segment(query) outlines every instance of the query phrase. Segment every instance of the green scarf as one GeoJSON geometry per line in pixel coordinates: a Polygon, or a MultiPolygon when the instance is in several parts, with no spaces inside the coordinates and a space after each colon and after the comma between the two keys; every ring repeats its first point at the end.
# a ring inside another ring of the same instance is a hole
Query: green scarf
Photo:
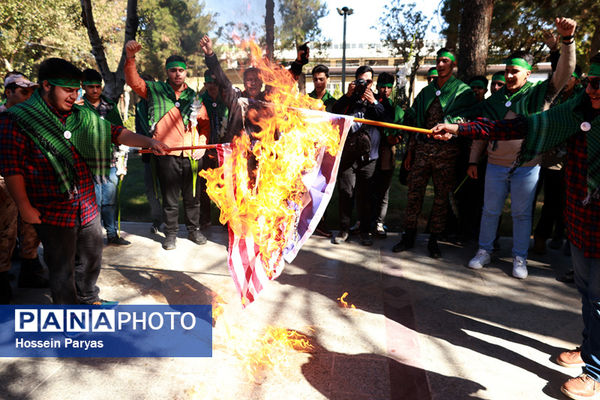
{"type": "MultiPolygon", "coordinates": [[[[101,95],[101,99],[107,103],[112,106],[110,110],[104,118],[112,124],[119,126],[124,126],[123,121],[121,116],[118,110],[116,103],[111,100],[103,95],[101,95]]],[[[83,95],[84,105],[95,112],[99,115],[95,107],[89,102],[85,96],[83,95]]]]}
{"type": "Polygon", "coordinates": [[[596,117],[591,121],[585,121],[582,110],[590,99],[584,91],[568,101],[545,112],[529,115],[527,119],[528,127],[528,133],[523,142],[519,156],[515,165],[519,165],[526,162],[566,141],[573,135],[583,131],[582,124],[586,122],[590,124],[589,130],[585,131],[587,147],[588,174],[587,178],[588,194],[587,200],[600,194],[599,186],[600,182],[600,117],[596,117]]]}
{"type": "Polygon", "coordinates": [[[187,126],[191,112],[191,106],[194,100],[195,94],[194,90],[187,88],[181,93],[179,99],[176,99],[175,93],[172,87],[166,82],[158,82],[146,81],[148,92],[149,113],[150,119],[150,125],[153,126],[178,103],[180,112],[182,116],[184,125],[187,126]]]}
{"type": "Polygon", "coordinates": [[[521,99],[532,86],[532,82],[526,82],[519,90],[511,95],[507,94],[506,86],[503,86],[501,89],[494,93],[487,99],[480,104],[479,116],[495,120],[501,120],[512,107],[515,104],[521,99]],[[510,107],[506,103],[510,101],[510,107]]]}
{"type": "Polygon", "coordinates": [[[11,107],[8,111],[15,117],[20,130],[32,140],[48,160],[56,172],[59,185],[62,192],[71,192],[78,183],[75,179],[73,154],[71,148],[71,143],[90,169],[93,176],[107,176],[110,170],[111,152],[111,124],[107,121],[102,119],[94,112],[83,106],[73,106],[72,113],[68,116],[64,125],[45,103],[38,90],[27,101],[11,107]],[[64,137],[67,130],[72,134],[70,140],[64,137]]]}
{"type": "Polygon", "coordinates": [[[468,85],[452,76],[443,86],[440,90],[437,85],[437,80],[432,82],[419,93],[409,111],[416,119],[417,126],[421,127],[425,126],[425,116],[427,111],[436,97],[438,97],[445,116],[447,116],[450,121],[461,115],[461,113],[476,103],[476,100],[471,88],[468,85]],[[435,94],[439,91],[440,95],[435,94]]]}

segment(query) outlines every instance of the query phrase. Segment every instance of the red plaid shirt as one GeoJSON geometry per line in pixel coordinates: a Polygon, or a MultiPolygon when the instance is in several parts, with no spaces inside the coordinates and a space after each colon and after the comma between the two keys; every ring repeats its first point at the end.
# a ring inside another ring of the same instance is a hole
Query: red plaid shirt
{"type": "MultiPolygon", "coordinates": [[[[74,168],[79,184],[77,191],[70,199],[68,194],[60,192],[57,176],[53,168],[40,150],[28,136],[22,133],[17,125],[8,114],[3,114],[0,119],[0,172],[5,178],[15,175],[20,175],[24,177],[27,195],[33,207],[41,213],[41,221],[46,224],[62,227],[74,227],[78,222],[83,225],[89,222],[98,215],[94,186],[91,173],[83,159],[71,145],[74,162],[74,168]]],[[[124,127],[113,126],[111,130],[113,143],[117,143],[116,139],[124,127]]],[[[70,113],[61,114],[51,107],[50,108],[64,124],[70,113]]]]}
{"type": "MultiPolygon", "coordinates": [[[[587,172],[588,168],[587,157],[587,143],[585,133],[581,131],[570,137],[566,143],[567,147],[567,153],[565,166],[566,192],[565,221],[567,229],[567,235],[571,243],[584,252],[584,256],[588,258],[600,258],[600,200],[591,200],[589,204],[584,206],[583,201],[587,195],[587,172]]],[[[520,117],[512,120],[493,121],[485,118],[477,118],[474,122],[459,124],[459,134],[475,139],[505,140],[520,139],[527,135],[527,123],[525,118],[520,117]]]]}

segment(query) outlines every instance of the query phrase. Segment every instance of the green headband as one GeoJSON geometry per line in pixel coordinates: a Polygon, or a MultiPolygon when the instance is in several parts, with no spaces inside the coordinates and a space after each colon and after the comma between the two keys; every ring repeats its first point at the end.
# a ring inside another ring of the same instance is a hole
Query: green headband
{"type": "Polygon", "coordinates": [[[100,81],[83,81],[82,84],[83,86],[90,85],[100,85],[103,83],[100,81]]]}
{"type": "Polygon", "coordinates": [[[470,83],[470,87],[473,88],[477,87],[482,88],[487,88],[487,86],[485,82],[481,80],[475,80],[470,83]]]}
{"type": "Polygon", "coordinates": [[[55,78],[53,79],[49,79],[47,80],[51,85],[63,87],[68,88],[80,88],[81,84],[80,80],[72,79],[55,78]]]}
{"type": "Polygon", "coordinates": [[[572,77],[576,77],[574,78],[579,79],[581,78],[580,75],[576,74],[578,73],[574,71],[572,74],[572,77]]]}
{"type": "Polygon", "coordinates": [[[438,71],[436,69],[432,69],[434,70],[428,71],[427,76],[429,77],[434,76],[438,76],[438,71]]]}
{"type": "Polygon", "coordinates": [[[184,69],[185,71],[187,68],[185,62],[181,61],[172,61],[166,64],[166,69],[169,70],[169,69],[179,67],[184,69]]]}
{"type": "Polygon", "coordinates": [[[515,66],[523,68],[530,71],[532,70],[532,65],[529,64],[525,59],[521,58],[513,58],[508,60],[507,60],[506,64],[507,68],[509,66],[515,66]]]}
{"type": "Polygon", "coordinates": [[[594,64],[591,64],[590,69],[588,75],[588,77],[600,77],[600,64],[596,63],[592,63],[594,64]]]}
{"type": "Polygon", "coordinates": [[[456,62],[455,57],[452,53],[447,51],[442,51],[444,52],[438,52],[437,57],[437,59],[444,57],[445,57],[449,58],[452,62],[456,62]]]}
{"type": "Polygon", "coordinates": [[[504,73],[497,73],[492,76],[492,82],[495,81],[500,81],[504,83],[506,82],[504,73]]]}
{"type": "Polygon", "coordinates": [[[379,84],[378,82],[377,87],[387,87],[391,88],[393,87],[393,83],[387,83],[379,84]]]}

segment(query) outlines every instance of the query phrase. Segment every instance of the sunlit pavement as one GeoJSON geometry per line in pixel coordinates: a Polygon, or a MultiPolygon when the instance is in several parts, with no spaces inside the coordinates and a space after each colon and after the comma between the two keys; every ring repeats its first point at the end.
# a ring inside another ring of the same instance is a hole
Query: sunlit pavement
{"type": "MultiPolygon", "coordinates": [[[[582,328],[579,299],[575,287],[554,279],[570,266],[569,259],[556,249],[543,256],[529,255],[529,277],[523,281],[511,277],[510,238],[502,238],[500,250],[490,265],[476,272],[465,267],[475,252],[475,243],[462,247],[442,242],[442,258],[435,260],[427,257],[426,236],[420,236],[414,252],[392,253],[391,248],[399,238],[395,233],[369,247],[360,246],[357,240],[334,246],[329,239],[315,236],[307,242],[292,265],[287,265],[282,275],[262,292],[257,301],[243,310],[227,267],[227,236],[222,227],[213,226],[205,232],[210,242],[200,247],[189,241],[182,226],[175,251],[162,250],[162,234],[150,235],[150,224],[123,223],[123,236],[134,244],[128,248],[105,247],[99,284],[102,298],[128,304],[218,304],[224,313],[216,317],[212,358],[42,358],[0,359],[0,399],[331,399],[537,399],[562,398],[559,385],[581,370],[562,368],[552,361],[561,350],[577,346],[582,328]],[[311,343],[308,349],[258,341],[266,331],[274,328],[300,333],[311,343]],[[347,309],[338,300],[346,292],[347,309]]],[[[49,303],[46,289],[15,289],[15,303],[26,304],[49,303]]]]}

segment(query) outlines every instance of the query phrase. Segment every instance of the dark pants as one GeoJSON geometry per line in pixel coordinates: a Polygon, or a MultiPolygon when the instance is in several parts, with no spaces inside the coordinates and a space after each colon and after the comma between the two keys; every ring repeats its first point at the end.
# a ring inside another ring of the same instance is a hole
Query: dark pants
{"type": "Polygon", "coordinates": [[[373,188],[373,178],[376,164],[376,160],[368,161],[360,161],[346,160],[342,157],[338,174],[339,205],[340,227],[340,231],[348,231],[350,227],[350,223],[354,202],[356,203],[361,232],[370,232],[372,215],[371,211],[373,188]]]}
{"type": "Polygon", "coordinates": [[[67,304],[90,303],[98,300],[99,290],[96,283],[101,268],[103,241],[100,217],[98,216],[89,223],[70,228],[66,228],[45,224],[34,225],[44,248],[44,259],[49,269],[49,280],[53,303],[58,304],[67,304]]]}
{"type": "MultiPolygon", "coordinates": [[[[184,222],[188,231],[199,230],[201,179],[198,177],[196,181],[196,192],[194,197],[193,192],[193,174],[190,161],[188,157],[176,156],[162,156],[158,158],[158,176],[162,194],[163,202],[163,213],[165,224],[165,233],[173,235],[178,231],[178,218],[179,212],[178,207],[179,195],[182,194],[184,210],[184,222]]],[[[202,165],[202,161],[200,160],[200,169],[202,165]]]]}
{"type": "Polygon", "coordinates": [[[566,184],[563,170],[555,170],[547,168],[542,168],[540,174],[540,183],[543,183],[544,199],[544,203],[541,211],[541,215],[535,230],[535,235],[545,239],[552,237],[558,239],[562,239],[564,235],[564,218],[563,214],[566,198],[566,184]]]}
{"type": "MultiPolygon", "coordinates": [[[[206,192],[206,180],[203,178],[198,178],[201,180],[200,201],[201,206],[200,215],[200,226],[209,225],[211,222],[211,202],[210,198],[206,192]]],[[[203,157],[202,164],[202,169],[209,169],[218,167],[217,162],[215,156],[210,158],[208,153],[203,157]]]]}

